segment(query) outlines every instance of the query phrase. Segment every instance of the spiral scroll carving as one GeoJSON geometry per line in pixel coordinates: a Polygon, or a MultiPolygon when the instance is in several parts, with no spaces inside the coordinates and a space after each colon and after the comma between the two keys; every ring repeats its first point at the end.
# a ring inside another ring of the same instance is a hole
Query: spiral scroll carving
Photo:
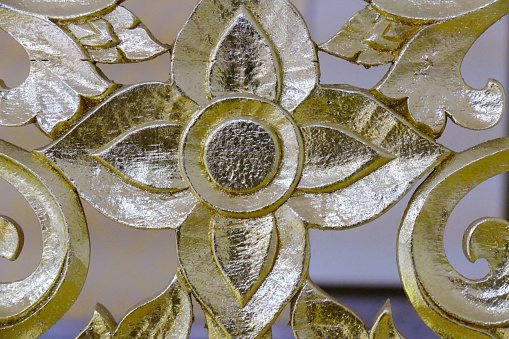
{"type": "Polygon", "coordinates": [[[466,231],[463,241],[464,251],[469,260],[473,262],[481,257],[489,262],[490,272],[485,278],[477,280],[468,279],[456,271],[447,260],[443,242],[444,230],[448,219],[455,206],[473,189],[485,180],[509,171],[509,137],[488,142],[456,155],[444,163],[419,189],[414,196],[402,224],[399,237],[398,260],[403,283],[411,302],[425,322],[438,334],[445,338],[506,338],[509,321],[509,292],[507,288],[509,280],[508,270],[509,222],[498,218],[485,218],[474,221],[466,231]]]}
{"type": "MultiPolygon", "coordinates": [[[[14,282],[0,283],[0,338],[36,338],[47,330],[62,317],[74,302],[80,293],[88,270],[90,249],[88,231],[81,204],[73,189],[63,177],[32,154],[0,139],[0,177],[9,183],[24,196],[30,205],[38,218],[41,226],[43,243],[42,258],[36,270],[27,278],[14,282]]],[[[4,230],[12,230],[4,233],[10,235],[10,240],[0,243],[2,250],[13,246],[12,239],[16,239],[16,228],[5,226],[4,230]]],[[[19,233],[18,241],[22,240],[22,233],[19,233]]]]}

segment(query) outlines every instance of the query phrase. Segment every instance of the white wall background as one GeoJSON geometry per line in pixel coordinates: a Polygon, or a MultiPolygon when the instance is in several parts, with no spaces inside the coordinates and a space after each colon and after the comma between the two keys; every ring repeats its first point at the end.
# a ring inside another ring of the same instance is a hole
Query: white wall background
{"type": "MultiPolygon", "coordinates": [[[[91,237],[92,252],[90,271],[83,293],[66,318],[90,318],[96,301],[102,302],[118,318],[140,301],[159,292],[171,281],[176,269],[175,239],[173,231],[141,231],[119,225],[105,218],[85,203],[91,237]]],[[[356,229],[340,232],[311,230],[312,257],[310,274],[315,281],[323,285],[401,286],[396,263],[396,244],[398,227],[409,197],[389,212],[374,222],[356,229]]],[[[471,265],[463,256],[461,246],[463,232],[471,221],[483,216],[504,216],[505,194],[506,187],[503,178],[488,181],[470,195],[455,212],[446,234],[448,256],[459,271],[474,277],[487,272],[482,264],[471,265]]],[[[509,89],[508,61],[509,21],[507,17],[494,26],[476,43],[464,62],[463,71],[467,83],[478,88],[484,87],[488,78],[494,78],[504,83],[509,89]]],[[[41,250],[41,239],[39,226],[27,206],[17,193],[5,184],[1,186],[0,213],[11,216],[23,226],[26,236],[25,249],[17,263],[2,261],[0,265],[0,282],[26,277],[37,266],[41,250]]],[[[160,40],[167,43],[174,41],[177,33],[184,23],[197,1],[183,0],[128,0],[123,4],[135,12],[160,40]]],[[[295,3],[304,15],[314,40],[319,44],[333,36],[350,17],[367,4],[360,0],[301,0],[295,3]]],[[[389,67],[367,69],[321,53],[322,83],[346,83],[369,89],[380,80],[389,67]]],[[[120,83],[131,83],[150,80],[166,80],[169,69],[169,56],[165,55],[152,61],[136,65],[100,66],[110,78],[120,83]]],[[[21,83],[28,73],[28,60],[22,49],[0,30],[0,76],[11,87],[21,83]]],[[[473,132],[459,128],[450,123],[440,142],[454,150],[460,151],[487,140],[507,135],[509,116],[502,124],[487,132],[473,132]]],[[[18,128],[0,128],[0,137],[28,149],[35,149],[50,141],[32,126],[18,128]]]]}

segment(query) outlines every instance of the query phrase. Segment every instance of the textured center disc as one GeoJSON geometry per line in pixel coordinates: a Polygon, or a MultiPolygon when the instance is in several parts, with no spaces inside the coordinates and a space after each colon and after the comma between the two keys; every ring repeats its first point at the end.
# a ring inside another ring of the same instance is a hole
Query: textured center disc
{"type": "Polygon", "coordinates": [[[205,149],[205,164],[210,177],[220,186],[229,191],[243,193],[253,191],[266,185],[274,176],[278,166],[280,154],[277,136],[259,122],[246,119],[237,119],[226,122],[211,134],[207,141],[205,149]]]}

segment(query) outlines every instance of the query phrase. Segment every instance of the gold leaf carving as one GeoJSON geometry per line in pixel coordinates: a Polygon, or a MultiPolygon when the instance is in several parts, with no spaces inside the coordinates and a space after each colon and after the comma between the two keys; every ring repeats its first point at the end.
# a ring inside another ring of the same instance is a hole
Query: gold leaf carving
{"type": "MultiPolygon", "coordinates": [[[[288,204],[303,218],[313,226],[330,229],[340,229],[360,225],[382,214],[400,199],[423,176],[450,154],[449,150],[438,144],[432,139],[423,135],[401,118],[390,111],[370,95],[349,86],[321,87],[317,88],[303,104],[293,113],[299,126],[331,124],[352,132],[393,156],[394,159],[348,186],[329,193],[297,193],[289,199],[288,204]]],[[[332,150],[336,145],[328,144],[332,150]]]]}
{"type": "Polygon", "coordinates": [[[501,83],[490,79],[484,89],[478,90],[472,88],[465,83],[461,74],[461,64],[467,52],[480,35],[494,23],[509,12],[509,1],[498,1],[493,4],[470,14],[441,23],[434,24],[423,29],[411,40],[385,78],[377,86],[377,90],[386,96],[397,99],[402,98],[407,98],[409,111],[415,122],[429,129],[432,134],[439,136],[445,127],[446,118],[449,117],[460,126],[471,129],[486,129],[492,127],[500,121],[505,108],[505,93],[501,83]]]}
{"type": "Polygon", "coordinates": [[[23,247],[24,241],[24,235],[22,230],[18,224],[13,220],[9,218],[4,216],[0,216],[0,257],[13,261],[17,259],[23,247]]]}
{"type": "Polygon", "coordinates": [[[406,339],[399,331],[396,327],[393,321],[392,308],[391,304],[389,300],[388,300],[379,312],[372,327],[370,331],[370,339],[406,339]]]}
{"type": "Polygon", "coordinates": [[[215,215],[212,224],[212,242],[214,256],[217,264],[233,291],[241,306],[245,306],[252,296],[263,282],[273,266],[278,246],[278,239],[275,222],[273,215],[252,219],[236,219],[215,215]]]}
{"type": "Polygon", "coordinates": [[[98,19],[93,17],[84,23],[80,19],[70,23],[64,22],[61,24],[68,29],[84,46],[93,61],[103,63],[121,63],[138,62],[151,59],[159,55],[168,51],[169,47],[164,45],[155,39],[150,32],[138,19],[134,14],[122,6],[118,6],[112,11],[102,16],[98,19]]]}
{"type": "Polygon", "coordinates": [[[30,123],[35,117],[42,130],[49,134],[58,123],[69,120],[81,109],[81,97],[100,97],[106,94],[112,83],[107,80],[90,61],[88,57],[81,48],[70,36],[54,23],[47,19],[11,10],[0,4],[0,27],[10,35],[24,47],[30,57],[30,72],[28,78],[18,87],[10,89],[0,85],[0,125],[17,126],[30,123]]]}
{"type": "Polygon", "coordinates": [[[387,339],[406,339],[394,325],[392,317],[392,311],[390,301],[387,301],[379,312],[371,329],[367,330],[363,321],[350,309],[346,306],[335,300],[316,285],[308,278],[302,288],[299,294],[292,303],[291,320],[292,327],[296,338],[301,339],[387,339]]]}
{"type": "Polygon", "coordinates": [[[46,17],[57,19],[69,19],[89,15],[109,8],[123,0],[82,0],[78,1],[60,0],[0,0],[0,6],[6,6],[9,8],[19,11],[46,17]]]}
{"type": "Polygon", "coordinates": [[[340,188],[345,187],[391,161],[394,157],[379,147],[339,126],[327,125],[308,125],[301,128],[305,145],[305,163],[301,179],[298,188],[309,192],[335,191],[340,188]]]}
{"type": "Polygon", "coordinates": [[[111,314],[106,307],[99,303],[98,303],[95,310],[92,318],[90,322],[85,329],[81,331],[75,339],[112,339],[112,334],[116,326],[115,320],[111,314]]]}
{"type": "Polygon", "coordinates": [[[503,338],[509,321],[509,295],[507,291],[508,276],[507,276],[509,232],[509,221],[494,218],[486,218],[475,221],[471,224],[464,236],[464,251],[470,261],[480,258],[488,259],[491,272],[485,278],[473,280],[466,278],[454,269],[447,259],[443,242],[443,236],[447,221],[454,208],[471,190],[484,181],[492,177],[509,171],[509,138],[503,138],[484,143],[466,151],[458,154],[442,164],[436,172],[428,178],[415,194],[403,220],[399,236],[398,259],[403,283],[410,300],[420,316],[438,335],[451,338],[491,338],[495,331],[503,338]]]}
{"type": "Polygon", "coordinates": [[[155,298],[145,302],[128,313],[117,326],[108,310],[103,305],[98,304],[91,321],[83,331],[78,335],[77,339],[105,339],[158,338],[185,339],[189,337],[191,326],[193,320],[192,311],[192,305],[190,297],[183,286],[180,282],[178,277],[175,277],[169,287],[161,294],[155,298]]]}
{"type": "MultiPolygon", "coordinates": [[[[170,84],[162,83],[148,83],[128,87],[117,93],[91,112],[67,134],[39,152],[56,163],[75,185],[82,196],[104,214],[117,221],[134,227],[155,229],[162,228],[177,228],[197,202],[189,190],[172,191],[143,189],[139,184],[134,185],[109,167],[94,157],[97,151],[113,142],[127,138],[136,138],[132,134],[135,129],[156,124],[167,125],[184,125],[199,108],[192,101],[182,96],[178,88],[170,84]]],[[[145,178],[148,184],[155,182],[153,177],[149,179],[147,175],[135,174],[131,171],[132,176],[145,178]]],[[[146,159],[137,164],[129,164],[130,169],[147,165],[146,159]]],[[[178,141],[179,134],[165,135],[176,139],[172,141],[166,141],[173,145],[178,141]]],[[[144,151],[149,151],[150,145],[144,140],[144,151]]],[[[182,188],[177,180],[171,183],[178,185],[170,188],[182,188]]],[[[150,166],[160,166],[156,159],[150,166]]],[[[156,148],[156,154],[162,152],[156,148]]]]}
{"type": "Polygon", "coordinates": [[[266,36],[253,17],[245,7],[241,7],[232,23],[219,42],[210,66],[209,87],[211,97],[220,97],[233,92],[248,92],[273,101],[278,98],[280,82],[280,71],[276,54],[266,36]]]}
{"type": "MultiPolygon", "coordinates": [[[[209,102],[209,81],[211,56],[217,51],[231,25],[239,15],[239,11],[247,18],[245,13],[249,12],[253,19],[249,25],[258,24],[259,28],[253,38],[257,37],[251,45],[258,45],[257,51],[267,54],[269,44],[273,49],[271,55],[273,66],[268,67],[266,62],[267,70],[277,66],[275,60],[279,59],[281,74],[278,78],[280,90],[279,104],[287,110],[291,111],[306,98],[318,82],[318,68],[316,50],[301,16],[291,3],[285,0],[268,0],[246,1],[225,0],[220,2],[213,0],[202,0],[180,33],[174,46],[173,61],[173,71],[174,79],[179,87],[192,99],[202,106],[206,106],[209,102]]],[[[247,88],[257,91],[262,89],[251,83],[247,88]]],[[[264,89],[262,93],[273,93],[274,80],[270,80],[272,90],[268,92],[264,89]]],[[[225,62],[221,60],[218,66],[225,62]]],[[[273,75],[264,77],[270,79],[273,75]]],[[[253,79],[256,83],[257,77],[253,79]]]]}
{"type": "Polygon", "coordinates": [[[338,302],[328,295],[317,286],[308,278],[298,296],[292,303],[292,318],[291,322],[295,336],[299,339],[348,339],[352,338],[363,339],[368,339],[368,332],[365,327],[364,322],[351,310],[346,306],[338,302]]]}
{"type": "Polygon", "coordinates": [[[225,337],[253,339],[258,338],[270,328],[276,317],[296,292],[307,272],[309,261],[309,250],[307,230],[295,212],[286,206],[282,206],[274,213],[279,237],[279,247],[272,269],[258,289],[244,307],[242,307],[225,279],[218,269],[211,251],[210,236],[209,232],[215,213],[209,208],[200,203],[193,211],[177,233],[178,254],[180,263],[185,277],[194,295],[208,313],[212,316],[220,331],[224,333],[225,337]]]}
{"type": "Polygon", "coordinates": [[[349,61],[363,65],[367,67],[374,66],[383,65],[394,61],[399,54],[401,49],[411,36],[417,32],[420,26],[391,19],[383,15],[377,11],[370,5],[356,14],[334,37],[320,46],[321,50],[345,59],[349,61]]]}
{"type": "MultiPolygon", "coordinates": [[[[81,205],[72,187],[59,173],[57,169],[42,162],[35,156],[2,140],[0,140],[0,177],[13,186],[29,203],[37,217],[41,226],[42,236],[42,257],[36,269],[27,277],[17,281],[0,283],[0,338],[35,338],[41,335],[58,321],[72,305],[78,296],[85,281],[89,262],[89,242],[87,226],[81,205]]],[[[8,256],[14,258],[20,244],[20,234],[12,222],[1,218],[0,239],[16,242],[8,245],[8,256]],[[2,233],[7,229],[8,234],[2,233]]],[[[2,252],[7,248],[2,243],[2,252]]]]}
{"type": "Polygon", "coordinates": [[[422,1],[402,0],[398,1],[390,0],[372,0],[373,5],[379,10],[393,16],[410,21],[420,20],[425,21],[439,21],[462,16],[500,1],[501,0],[436,0],[432,2],[428,1],[422,1]]]}
{"type": "Polygon", "coordinates": [[[117,45],[120,42],[113,32],[113,27],[108,22],[103,19],[97,20],[82,24],[70,24],[69,27],[70,31],[75,35],[84,46],[89,47],[100,47],[105,48],[117,45]]]}
{"type": "Polygon", "coordinates": [[[147,188],[176,190],[188,187],[181,176],[178,161],[178,144],[182,126],[175,124],[156,123],[140,127],[128,132],[113,140],[93,153],[94,158],[101,161],[112,170],[117,171],[135,184],[141,184],[147,186],[147,188]]]}

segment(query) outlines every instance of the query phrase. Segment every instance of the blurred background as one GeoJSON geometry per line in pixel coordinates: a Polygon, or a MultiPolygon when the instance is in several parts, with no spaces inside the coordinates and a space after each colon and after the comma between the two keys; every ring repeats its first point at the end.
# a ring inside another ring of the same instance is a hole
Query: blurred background
{"type": "MultiPolygon", "coordinates": [[[[398,227],[411,194],[390,211],[373,222],[355,229],[341,232],[310,230],[312,255],[310,273],[312,279],[354,309],[369,326],[387,297],[394,299],[395,322],[409,338],[437,338],[418,319],[414,311],[408,311],[408,302],[404,299],[396,262],[396,247],[398,227]]],[[[112,222],[84,202],[91,239],[91,258],[89,274],[82,294],[68,314],[43,338],[73,338],[91,318],[96,302],[100,302],[108,308],[118,320],[137,303],[162,291],[172,279],[177,269],[174,231],[144,231],[132,229],[112,222]]],[[[450,261],[459,272],[470,278],[481,278],[488,272],[486,262],[470,263],[463,254],[461,243],[464,231],[473,220],[483,216],[507,217],[507,177],[502,176],[488,181],[477,188],[456,208],[446,230],[446,250],[450,261]]],[[[483,88],[489,78],[498,79],[509,89],[509,20],[507,16],[487,31],[475,44],[463,63],[462,70],[466,82],[474,88],[483,88]]],[[[11,281],[27,277],[37,266],[42,249],[39,223],[22,197],[6,183],[1,183],[0,214],[11,216],[21,225],[25,233],[25,247],[19,259],[14,264],[3,259],[0,263],[0,281],[11,281]]],[[[198,0],[127,0],[122,4],[135,13],[160,41],[172,44],[198,0]]],[[[293,0],[308,24],[313,40],[318,43],[328,40],[358,11],[367,4],[360,0],[293,0]]],[[[322,83],[349,84],[370,89],[384,76],[390,66],[366,69],[320,52],[322,83]]],[[[98,65],[108,77],[118,83],[128,84],[145,81],[167,80],[170,67],[170,56],[166,54],[151,61],[138,64],[120,65],[98,65]]],[[[28,74],[28,58],[22,47],[0,30],[0,76],[10,88],[22,83],[28,74]]],[[[457,152],[488,140],[509,135],[508,117],[501,124],[488,131],[470,131],[449,123],[444,134],[438,141],[457,152]]],[[[44,146],[51,140],[33,126],[13,128],[0,127],[0,137],[17,145],[30,150],[44,146]]],[[[206,338],[201,310],[195,306],[196,323],[190,338],[206,338]]],[[[288,309],[278,321],[282,330],[274,330],[274,338],[287,337],[291,331],[288,326],[288,309]]]]}

